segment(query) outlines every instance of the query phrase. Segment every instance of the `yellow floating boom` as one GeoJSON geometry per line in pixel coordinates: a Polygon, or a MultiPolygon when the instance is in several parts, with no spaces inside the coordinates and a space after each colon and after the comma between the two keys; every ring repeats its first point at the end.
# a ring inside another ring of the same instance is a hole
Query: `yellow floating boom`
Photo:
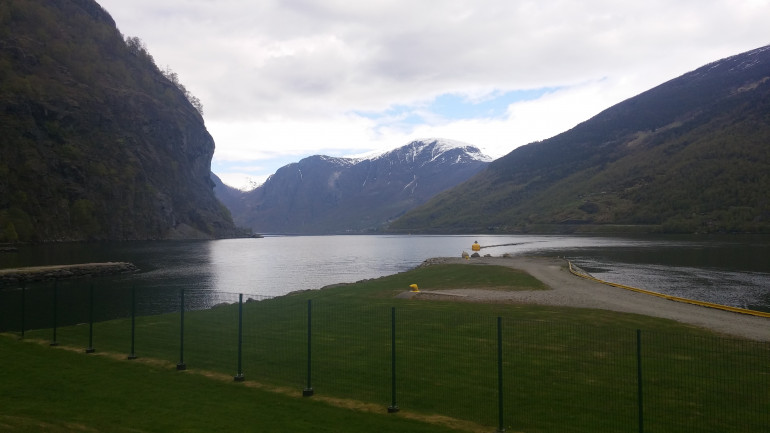
{"type": "Polygon", "coordinates": [[[594,277],[584,272],[579,272],[574,269],[571,261],[568,260],[569,270],[572,274],[586,279],[595,281],[600,283],[633,291],[670,300],[680,302],[728,311],[743,314],[753,315],[754,316],[770,318],[770,313],[712,303],[674,296],[637,288],[616,283],[608,282],[594,277]]]}

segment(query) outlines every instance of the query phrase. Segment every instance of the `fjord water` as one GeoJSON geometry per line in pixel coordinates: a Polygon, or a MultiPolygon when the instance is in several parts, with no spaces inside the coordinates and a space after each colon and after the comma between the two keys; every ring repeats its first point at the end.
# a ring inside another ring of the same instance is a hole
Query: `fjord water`
{"type": "MultiPolygon", "coordinates": [[[[494,235],[443,236],[400,235],[345,236],[279,236],[256,239],[234,239],[210,241],[71,243],[20,246],[19,252],[0,254],[0,268],[43,265],[117,261],[133,262],[142,270],[136,273],[94,278],[86,281],[102,292],[130,286],[158,291],[159,296],[182,288],[209,294],[201,307],[233,298],[230,294],[243,293],[245,297],[279,296],[293,291],[316,289],[336,283],[346,283],[393,274],[411,269],[431,257],[459,257],[463,251],[471,252],[471,244],[476,240],[484,247],[480,253],[498,256],[504,254],[554,256],[564,257],[601,279],[683,297],[770,312],[770,238],[765,236],[692,236],[630,237],[494,235]]],[[[65,283],[66,285],[84,285],[84,279],[65,283]]],[[[166,295],[170,305],[177,302],[175,295],[166,295]]]]}

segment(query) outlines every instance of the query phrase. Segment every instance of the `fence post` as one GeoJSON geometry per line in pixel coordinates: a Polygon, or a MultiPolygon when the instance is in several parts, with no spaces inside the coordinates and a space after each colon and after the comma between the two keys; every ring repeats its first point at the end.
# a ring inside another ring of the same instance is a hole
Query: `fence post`
{"type": "Polygon", "coordinates": [[[91,284],[89,290],[89,346],[85,349],[85,353],[94,353],[95,351],[93,344],[93,303],[94,297],[93,288],[93,284],[91,284]]]}
{"type": "Polygon", "coordinates": [[[243,294],[239,294],[238,319],[238,349],[237,354],[238,358],[237,363],[237,375],[233,377],[235,381],[240,382],[245,380],[242,370],[242,326],[243,304],[243,294]]]}
{"type": "Polygon", "coordinates": [[[53,337],[50,346],[58,346],[57,337],[57,330],[58,320],[57,313],[58,307],[57,309],[58,299],[58,280],[54,280],[53,304],[53,337]]]}
{"type": "Polygon", "coordinates": [[[396,403],[396,324],[395,307],[391,307],[391,350],[392,384],[392,400],[391,404],[387,409],[388,413],[394,413],[399,411],[399,408],[396,403]]]}
{"type": "Polygon", "coordinates": [[[314,391],[311,385],[311,365],[312,353],[311,349],[312,331],[312,300],[308,299],[307,308],[307,384],[305,388],[302,393],[303,397],[308,397],[313,395],[314,391]]]}
{"type": "Polygon", "coordinates": [[[504,423],[503,387],[503,351],[502,328],[502,319],[499,315],[497,318],[497,339],[498,351],[497,355],[498,371],[498,427],[497,432],[501,433],[505,432],[504,423]]]}
{"type": "Polygon", "coordinates": [[[641,352],[642,348],[641,341],[641,330],[637,329],[636,333],[637,339],[637,386],[638,408],[638,433],[644,433],[644,428],[643,403],[642,364],[642,356],[641,352]]]}
{"type": "Polygon", "coordinates": [[[26,307],[25,309],[26,298],[25,300],[26,294],[26,286],[25,282],[22,282],[22,288],[21,286],[22,291],[21,302],[21,337],[19,338],[23,339],[25,335],[25,313],[26,307]]]}
{"type": "Polygon", "coordinates": [[[131,287],[131,344],[130,353],[126,359],[132,360],[136,359],[135,350],[135,326],[136,306],[135,287],[131,287]]]}
{"type": "Polygon", "coordinates": [[[180,291],[180,360],[176,367],[177,370],[186,370],[186,365],[184,362],[184,321],[185,299],[185,291],[183,287],[180,291]]]}

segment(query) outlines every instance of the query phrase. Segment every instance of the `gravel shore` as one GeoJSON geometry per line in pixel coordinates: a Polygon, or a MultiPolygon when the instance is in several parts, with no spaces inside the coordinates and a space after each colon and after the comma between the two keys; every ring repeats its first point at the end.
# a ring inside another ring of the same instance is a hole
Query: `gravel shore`
{"type": "Polygon", "coordinates": [[[443,297],[470,302],[499,302],[522,303],[601,309],[622,312],[633,313],[669,319],[704,328],[723,334],[761,341],[770,341],[770,319],[678,302],[615,287],[578,277],[569,272],[567,263],[564,259],[539,257],[483,257],[474,258],[469,261],[461,258],[443,258],[431,259],[429,263],[488,264],[507,266],[525,271],[546,284],[552,290],[528,291],[507,291],[476,289],[472,288],[466,289],[438,290],[416,295],[422,298],[443,297]]]}

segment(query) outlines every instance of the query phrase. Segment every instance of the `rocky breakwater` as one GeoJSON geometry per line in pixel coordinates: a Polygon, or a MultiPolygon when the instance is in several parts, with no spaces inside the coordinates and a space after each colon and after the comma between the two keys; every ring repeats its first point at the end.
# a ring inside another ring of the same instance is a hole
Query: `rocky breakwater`
{"type": "Polygon", "coordinates": [[[138,269],[134,264],[126,262],[105,262],[103,263],[94,263],[63,265],[43,266],[3,269],[0,269],[0,286],[23,282],[49,280],[68,278],[86,277],[110,274],[124,273],[137,271],[138,269]]]}

